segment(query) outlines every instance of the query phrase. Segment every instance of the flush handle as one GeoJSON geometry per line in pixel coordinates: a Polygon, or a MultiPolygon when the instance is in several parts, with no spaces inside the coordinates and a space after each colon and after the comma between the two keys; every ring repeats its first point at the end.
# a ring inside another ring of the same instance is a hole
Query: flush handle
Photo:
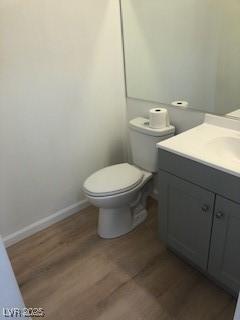
{"type": "Polygon", "coordinates": [[[219,219],[225,218],[224,217],[224,213],[220,211],[219,210],[216,214],[216,218],[219,219]]]}

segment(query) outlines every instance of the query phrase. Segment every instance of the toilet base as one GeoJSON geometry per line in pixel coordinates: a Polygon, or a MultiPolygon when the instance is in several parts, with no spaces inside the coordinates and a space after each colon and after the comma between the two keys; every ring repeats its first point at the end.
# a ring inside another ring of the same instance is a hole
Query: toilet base
{"type": "Polygon", "coordinates": [[[126,234],[131,231],[140,224],[146,220],[147,216],[147,210],[143,208],[138,208],[132,209],[128,207],[122,207],[124,208],[104,209],[100,208],[99,210],[98,231],[98,235],[102,238],[107,239],[111,239],[122,236],[122,235],[126,234]]]}

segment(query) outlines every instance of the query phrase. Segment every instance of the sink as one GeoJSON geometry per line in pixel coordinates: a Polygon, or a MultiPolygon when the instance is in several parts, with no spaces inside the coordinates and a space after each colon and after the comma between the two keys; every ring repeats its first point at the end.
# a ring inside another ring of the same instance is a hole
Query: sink
{"type": "Polygon", "coordinates": [[[204,123],[196,127],[169,139],[158,143],[157,147],[204,164],[236,176],[240,178],[240,121],[232,118],[222,117],[206,114],[205,117],[204,123]]]}
{"type": "Polygon", "coordinates": [[[206,144],[206,148],[205,152],[208,153],[214,157],[214,156],[219,158],[222,157],[227,161],[238,161],[240,166],[240,139],[226,136],[227,137],[219,137],[214,139],[208,143],[206,144]]]}

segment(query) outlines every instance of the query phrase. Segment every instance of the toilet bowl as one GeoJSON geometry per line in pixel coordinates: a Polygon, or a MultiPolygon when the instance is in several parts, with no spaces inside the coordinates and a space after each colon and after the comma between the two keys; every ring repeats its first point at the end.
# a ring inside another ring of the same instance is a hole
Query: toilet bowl
{"type": "Polygon", "coordinates": [[[94,174],[85,182],[84,187],[85,194],[90,203],[99,208],[98,233],[101,238],[113,238],[118,237],[129,232],[145,220],[147,216],[146,205],[146,200],[152,190],[152,173],[141,170],[127,163],[111,166],[103,169],[94,174]],[[109,175],[111,171],[113,180],[115,180],[114,187],[107,178],[109,175]],[[96,183],[102,191],[96,191],[96,183]],[[121,176],[121,183],[115,178],[121,176]],[[106,186],[108,186],[108,191],[106,191],[106,186]],[[102,183],[102,188],[100,187],[102,183]]]}
{"type": "Polygon", "coordinates": [[[104,168],[92,174],[85,182],[83,188],[85,194],[90,203],[99,208],[98,233],[100,237],[108,239],[115,238],[130,232],[145,220],[147,216],[146,203],[147,197],[151,194],[153,187],[152,176],[157,170],[157,152],[156,143],[171,137],[174,135],[175,129],[171,124],[167,128],[155,129],[150,128],[148,119],[142,118],[137,118],[129,122],[130,132],[130,137],[132,153],[134,165],[127,163],[122,163],[104,168]]]}

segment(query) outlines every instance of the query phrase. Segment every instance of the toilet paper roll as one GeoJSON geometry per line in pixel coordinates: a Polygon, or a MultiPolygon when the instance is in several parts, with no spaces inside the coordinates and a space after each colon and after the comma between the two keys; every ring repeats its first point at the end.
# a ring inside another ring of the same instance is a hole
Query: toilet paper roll
{"type": "Polygon", "coordinates": [[[186,101],[184,101],[178,100],[180,101],[175,101],[171,103],[173,106],[187,108],[189,105],[190,104],[186,101]]]}
{"type": "Polygon", "coordinates": [[[154,129],[160,129],[170,126],[168,113],[167,109],[159,107],[155,107],[157,108],[150,109],[149,112],[149,126],[154,129]]]}

